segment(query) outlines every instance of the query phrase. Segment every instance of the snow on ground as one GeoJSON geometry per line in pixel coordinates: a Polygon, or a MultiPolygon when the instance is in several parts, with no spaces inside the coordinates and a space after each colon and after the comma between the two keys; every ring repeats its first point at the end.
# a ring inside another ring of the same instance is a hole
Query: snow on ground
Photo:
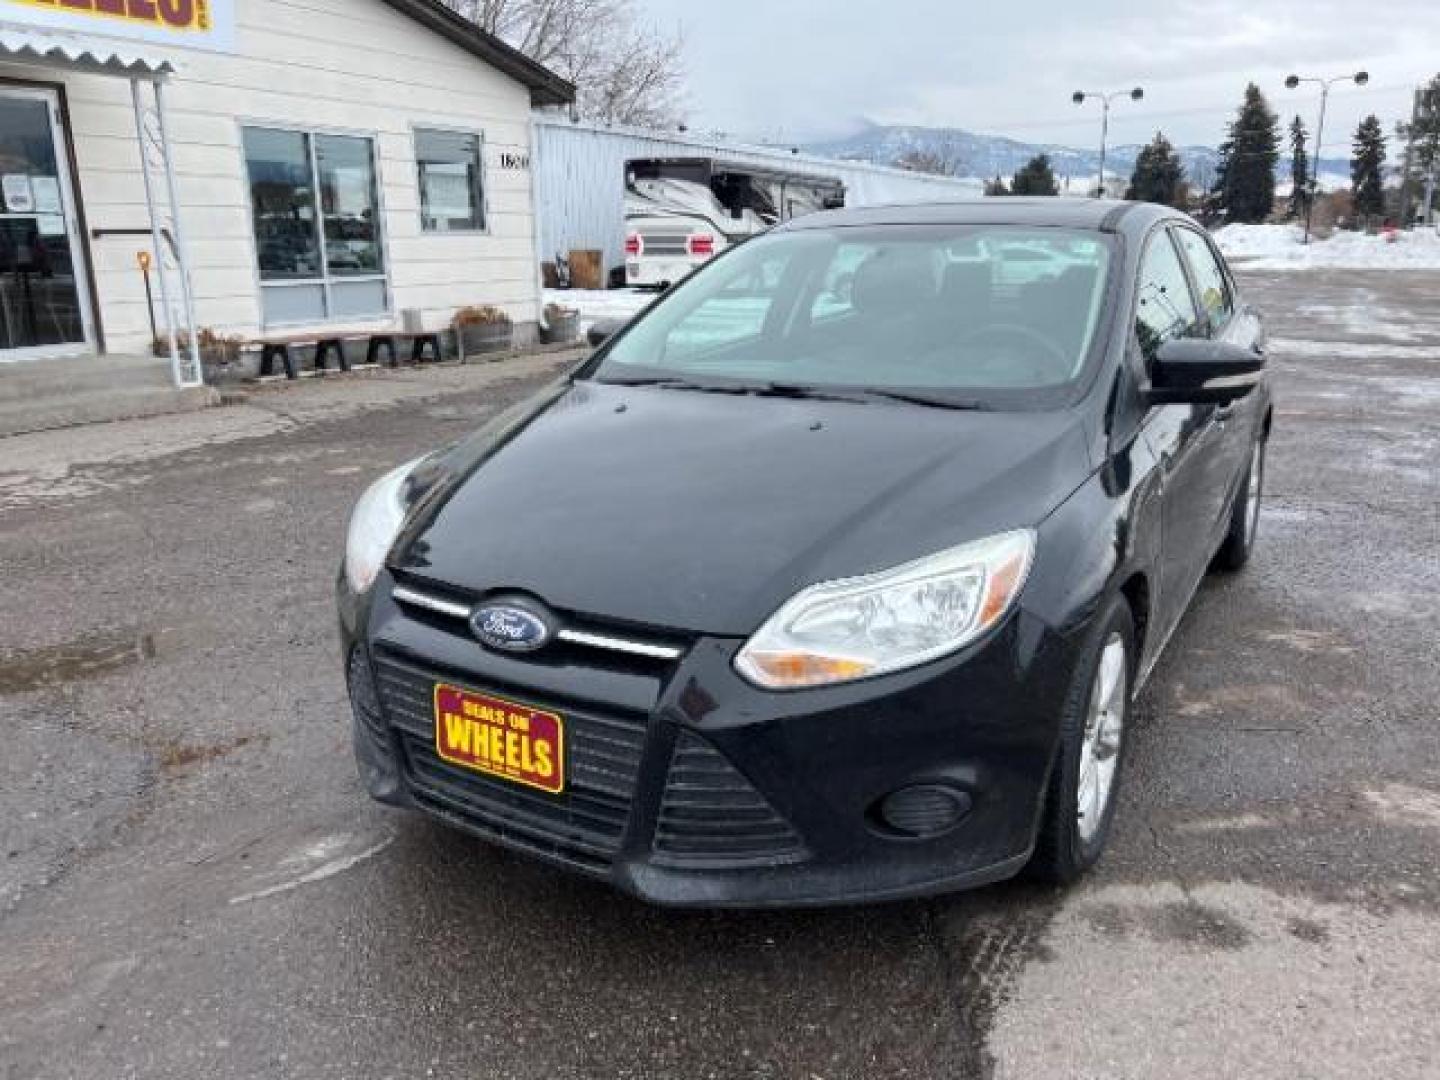
{"type": "Polygon", "coordinates": [[[629,320],[657,297],[658,293],[627,289],[607,290],[603,291],[546,289],[545,302],[579,310],[582,335],[596,322],[608,319],[629,320]]]}
{"type": "Polygon", "coordinates": [[[1227,257],[1240,260],[1245,267],[1255,269],[1370,268],[1421,269],[1440,269],[1440,234],[1427,229],[1396,234],[1392,242],[1383,236],[1341,231],[1324,240],[1313,238],[1309,245],[1303,244],[1303,230],[1296,224],[1230,224],[1217,231],[1214,238],[1227,257]]]}
{"type": "Polygon", "coordinates": [[[1360,360],[1393,359],[1433,362],[1440,359],[1440,346],[1423,344],[1369,343],[1275,337],[1268,340],[1269,351],[1291,358],[1322,358],[1360,360]]]}

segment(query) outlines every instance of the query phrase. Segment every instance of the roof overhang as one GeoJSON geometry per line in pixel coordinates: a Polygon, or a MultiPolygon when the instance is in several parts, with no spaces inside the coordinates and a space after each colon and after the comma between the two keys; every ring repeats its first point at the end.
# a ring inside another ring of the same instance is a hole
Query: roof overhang
{"type": "Polygon", "coordinates": [[[151,80],[162,79],[175,71],[171,60],[119,40],[55,30],[9,24],[0,22],[0,61],[42,66],[80,72],[151,80]]]}
{"type": "Polygon", "coordinates": [[[572,104],[576,96],[575,87],[568,81],[493,35],[482,30],[474,23],[457,14],[436,0],[384,0],[387,4],[410,17],[528,88],[533,106],[555,106],[572,104]]]}

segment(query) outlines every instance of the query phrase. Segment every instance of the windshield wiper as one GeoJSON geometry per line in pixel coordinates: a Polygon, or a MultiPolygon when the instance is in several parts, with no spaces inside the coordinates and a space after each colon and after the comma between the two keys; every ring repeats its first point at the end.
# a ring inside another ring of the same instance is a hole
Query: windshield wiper
{"type": "Polygon", "coordinates": [[[989,411],[991,406],[982,401],[886,389],[858,389],[854,390],[832,389],[805,384],[775,381],[753,382],[702,382],[678,376],[654,376],[597,380],[603,384],[630,387],[637,386],[739,395],[857,403],[881,399],[934,408],[962,411],[989,411]]]}
{"type": "Polygon", "coordinates": [[[749,387],[749,392],[757,396],[791,398],[805,400],[834,401],[862,403],[866,400],[866,393],[848,392],[801,384],[770,381],[749,387]]]}
{"type": "Polygon", "coordinates": [[[699,382],[682,377],[668,376],[601,379],[594,380],[603,385],[630,387],[651,387],[665,389],[677,389],[719,393],[743,394],[751,391],[749,386],[699,382]]]}
{"type": "Polygon", "coordinates": [[[993,406],[985,402],[974,399],[954,398],[941,395],[932,395],[896,390],[872,389],[864,392],[867,397],[884,399],[933,408],[961,411],[993,411],[993,406]]]}

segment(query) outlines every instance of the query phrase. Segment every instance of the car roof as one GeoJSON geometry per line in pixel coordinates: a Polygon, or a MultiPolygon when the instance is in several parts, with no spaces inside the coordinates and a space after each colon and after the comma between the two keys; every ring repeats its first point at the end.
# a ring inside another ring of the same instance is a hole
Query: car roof
{"type": "Polygon", "coordinates": [[[1157,219],[1187,219],[1178,211],[1153,204],[1109,199],[1070,197],[986,197],[949,202],[868,206],[818,212],[800,217],[782,226],[782,230],[806,231],[830,228],[895,225],[1020,225],[1085,229],[1109,232],[1139,233],[1148,229],[1157,219]]]}

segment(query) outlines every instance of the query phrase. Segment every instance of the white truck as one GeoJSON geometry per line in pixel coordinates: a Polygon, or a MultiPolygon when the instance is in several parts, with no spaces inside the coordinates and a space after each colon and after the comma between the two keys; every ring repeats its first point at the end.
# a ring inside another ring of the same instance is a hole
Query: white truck
{"type": "Polygon", "coordinates": [[[707,158],[636,159],[626,163],[626,196],[625,283],[633,287],[664,288],[679,281],[697,267],[730,246],[793,217],[845,205],[845,187],[838,178],[729,163],[707,158]]]}

